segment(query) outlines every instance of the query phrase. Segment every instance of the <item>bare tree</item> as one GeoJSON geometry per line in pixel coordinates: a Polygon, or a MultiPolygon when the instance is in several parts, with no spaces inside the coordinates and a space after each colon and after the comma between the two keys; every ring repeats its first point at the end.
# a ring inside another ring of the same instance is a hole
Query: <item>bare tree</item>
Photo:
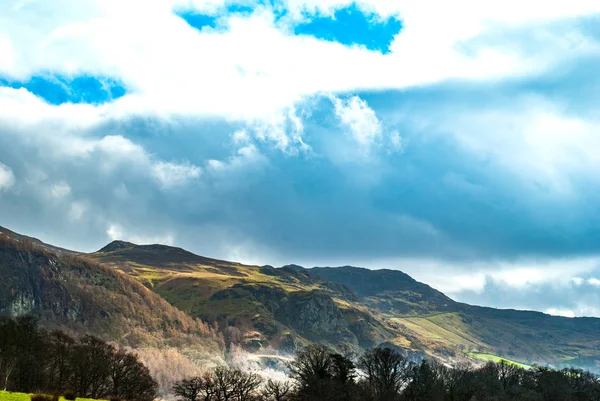
{"type": "Polygon", "coordinates": [[[205,388],[204,378],[197,376],[188,379],[184,379],[175,383],[172,390],[175,396],[181,401],[198,401],[205,388]]]}
{"type": "Polygon", "coordinates": [[[269,379],[265,385],[261,393],[262,397],[267,401],[286,401],[290,400],[292,394],[293,388],[289,381],[276,381],[269,379]]]}
{"type": "Polygon", "coordinates": [[[408,359],[399,353],[389,348],[375,348],[365,352],[359,360],[359,366],[365,373],[366,379],[375,399],[381,401],[395,400],[408,382],[413,365],[408,359]]]}

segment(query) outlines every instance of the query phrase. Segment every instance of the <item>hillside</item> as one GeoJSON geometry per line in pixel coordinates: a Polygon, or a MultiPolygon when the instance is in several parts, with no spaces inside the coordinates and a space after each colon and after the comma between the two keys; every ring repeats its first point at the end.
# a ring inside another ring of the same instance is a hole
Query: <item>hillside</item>
{"type": "Polygon", "coordinates": [[[15,315],[31,313],[40,315],[45,325],[98,333],[105,337],[130,345],[183,345],[189,349],[205,349],[204,353],[219,353],[219,335],[224,336],[224,344],[241,344],[248,350],[260,353],[273,349],[290,352],[309,342],[322,342],[338,348],[368,348],[384,343],[415,355],[431,355],[451,363],[468,360],[492,360],[502,357],[526,365],[539,364],[559,367],[571,364],[598,371],[600,358],[600,319],[555,317],[536,312],[492,309],[463,304],[397,270],[371,270],[349,266],[307,269],[293,265],[276,268],[269,266],[251,266],[199,256],[182,249],[161,245],[138,245],[121,241],[114,241],[98,251],[83,257],[65,249],[58,257],[50,245],[38,246],[22,235],[11,241],[5,233],[0,247],[0,274],[6,278],[0,285],[0,313],[15,315]]]}
{"type": "Polygon", "coordinates": [[[423,349],[446,358],[455,358],[461,354],[486,361],[490,355],[503,357],[529,365],[533,364],[561,366],[565,364],[575,364],[598,371],[600,359],[600,318],[567,318],[547,315],[539,312],[495,309],[473,306],[456,302],[426,284],[420,283],[400,271],[388,270],[371,270],[352,267],[335,268],[315,268],[308,270],[325,279],[345,285],[359,296],[360,300],[385,322],[402,334],[392,342],[399,345],[423,349]]]}
{"type": "Polygon", "coordinates": [[[42,325],[50,329],[59,328],[76,334],[89,333],[124,346],[143,348],[178,347],[192,359],[207,361],[218,361],[222,352],[218,333],[205,323],[188,316],[139,283],[121,272],[101,265],[89,259],[67,251],[58,254],[51,252],[49,246],[42,247],[23,236],[12,238],[3,228],[0,239],[0,315],[18,316],[30,314],[39,317],[42,325]]]}
{"type": "Polygon", "coordinates": [[[372,270],[350,267],[304,269],[298,266],[287,266],[280,268],[253,266],[201,257],[180,249],[157,245],[139,246],[132,244],[114,243],[91,255],[94,259],[115,267],[136,278],[170,302],[192,315],[217,322],[222,328],[230,326],[247,348],[256,350],[266,346],[289,350],[308,341],[321,341],[337,346],[344,344],[356,347],[365,347],[385,343],[419,354],[429,354],[450,362],[504,357],[527,365],[536,364],[559,366],[571,364],[597,369],[600,358],[600,319],[573,319],[551,316],[540,313],[477,307],[456,302],[435,289],[395,270],[372,270]]]}
{"type": "Polygon", "coordinates": [[[371,347],[393,337],[392,333],[368,312],[367,308],[358,302],[356,295],[343,286],[289,267],[277,269],[270,266],[252,266],[201,257],[180,249],[156,245],[136,245],[119,242],[113,242],[90,256],[107,265],[115,267],[140,281],[174,305],[193,316],[217,323],[233,342],[241,342],[249,349],[257,350],[268,345],[290,352],[309,341],[323,341],[340,346],[345,344],[352,347],[371,347]]]}

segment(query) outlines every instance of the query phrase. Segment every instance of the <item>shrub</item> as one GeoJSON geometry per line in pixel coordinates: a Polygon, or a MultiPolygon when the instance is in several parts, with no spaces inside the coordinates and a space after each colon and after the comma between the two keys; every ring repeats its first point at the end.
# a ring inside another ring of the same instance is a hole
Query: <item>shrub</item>
{"type": "Polygon", "coordinates": [[[122,401],[121,398],[113,396],[114,397],[110,397],[110,401],[122,401]]]}
{"type": "MultiPolygon", "coordinates": [[[[64,398],[69,401],[74,401],[76,398],[76,396],[74,392],[72,391],[66,391],[64,394],[64,398]]],[[[32,401],[34,401],[33,399],[32,401]]]]}

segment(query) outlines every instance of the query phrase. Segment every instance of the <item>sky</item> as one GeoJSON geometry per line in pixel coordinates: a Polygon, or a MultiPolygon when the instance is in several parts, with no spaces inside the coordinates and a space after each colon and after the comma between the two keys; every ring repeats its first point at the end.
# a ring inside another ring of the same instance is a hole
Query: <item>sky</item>
{"type": "Polygon", "coordinates": [[[600,2],[593,0],[572,0],[568,2],[387,0],[154,0],[7,0],[0,2],[0,225],[72,250],[95,251],[114,239],[181,246],[201,255],[255,264],[319,266],[357,265],[372,268],[399,269],[461,301],[497,307],[538,310],[564,316],[600,316],[600,48],[600,2]]]}

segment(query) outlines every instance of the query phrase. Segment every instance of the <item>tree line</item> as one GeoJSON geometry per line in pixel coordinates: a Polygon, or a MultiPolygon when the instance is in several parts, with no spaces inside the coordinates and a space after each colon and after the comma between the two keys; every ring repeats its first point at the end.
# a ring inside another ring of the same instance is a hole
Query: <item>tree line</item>
{"type": "MultiPolygon", "coordinates": [[[[600,401],[600,383],[597,377],[589,372],[574,368],[558,370],[541,367],[526,369],[505,361],[497,363],[491,362],[476,368],[468,364],[450,367],[433,360],[424,360],[419,363],[412,362],[396,350],[381,347],[368,350],[358,357],[349,353],[339,353],[320,345],[312,345],[299,351],[287,367],[289,380],[285,381],[266,380],[256,372],[224,367],[178,381],[172,388],[172,393],[182,401],[509,401],[600,401]]],[[[72,337],[61,331],[48,331],[39,327],[36,318],[22,317],[16,319],[0,318],[0,389],[32,393],[61,394],[87,398],[150,401],[157,396],[157,383],[136,355],[123,351],[93,336],[72,337]]]]}
{"type": "Polygon", "coordinates": [[[600,384],[596,375],[575,368],[559,370],[539,367],[525,369],[505,361],[497,363],[490,362],[479,368],[467,364],[451,367],[446,366],[434,360],[424,360],[419,363],[413,363],[400,353],[390,348],[376,348],[365,351],[359,358],[334,352],[322,345],[312,345],[300,351],[288,366],[290,380],[283,382],[269,380],[265,381],[256,373],[221,367],[203,375],[187,378],[176,383],[172,392],[182,401],[510,401],[587,401],[600,400],[600,384]]]}
{"type": "Polygon", "coordinates": [[[30,317],[22,317],[15,319],[0,316],[0,389],[22,392],[71,395],[78,397],[99,399],[116,398],[126,400],[151,401],[156,397],[157,385],[146,367],[139,361],[137,356],[119,349],[96,337],[88,335],[75,338],[61,331],[47,331],[39,327],[37,319],[30,317]]]}

